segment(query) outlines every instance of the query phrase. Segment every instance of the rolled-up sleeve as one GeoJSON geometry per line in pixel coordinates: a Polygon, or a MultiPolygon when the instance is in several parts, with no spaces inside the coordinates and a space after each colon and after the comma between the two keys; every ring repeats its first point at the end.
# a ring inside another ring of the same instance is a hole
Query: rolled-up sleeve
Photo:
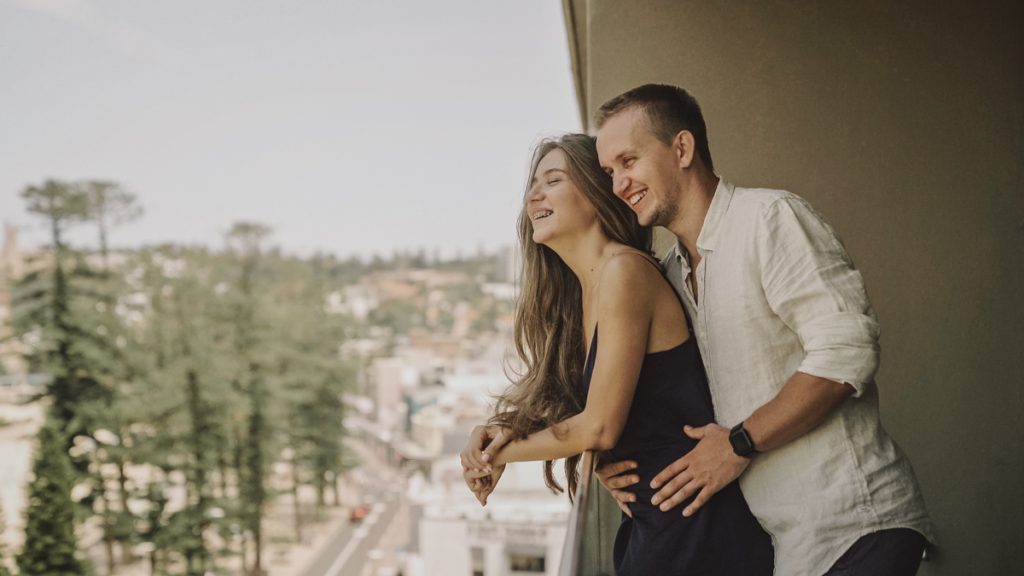
{"type": "Polygon", "coordinates": [[[862,276],[854,267],[844,247],[829,224],[805,202],[795,196],[776,199],[767,207],[759,224],[757,248],[763,289],[770,307],[799,337],[806,354],[797,370],[812,375],[849,384],[855,388],[855,396],[860,396],[872,381],[879,365],[879,327],[868,300],[862,276]]]}

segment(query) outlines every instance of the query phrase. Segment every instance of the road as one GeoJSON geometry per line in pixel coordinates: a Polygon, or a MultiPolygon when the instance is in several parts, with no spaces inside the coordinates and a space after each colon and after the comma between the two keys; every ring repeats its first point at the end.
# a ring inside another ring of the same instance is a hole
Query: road
{"type": "Polygon", "coordinates": [[[403,483],[396,472],[374,463],[368,465],[360,483],[364,501],[371,505],[370,513],[359,523],[343,522],[328,539],[302,576],[361,576],[367,564],[374,556],[392,551],[379,551],[378,547],[389,526],[395,521],[399,513],[405,513],[403,483]]]}

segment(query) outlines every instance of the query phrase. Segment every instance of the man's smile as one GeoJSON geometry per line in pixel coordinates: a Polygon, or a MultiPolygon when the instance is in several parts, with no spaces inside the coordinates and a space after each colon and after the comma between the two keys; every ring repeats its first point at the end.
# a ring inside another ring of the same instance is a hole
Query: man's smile
{"type": "Polygon", "coordinates": [[[631,206],[635,206],[637,204],[645,197],[647,193],[647,189],[642,189],[627,196],[627,201],[631,206]]]}

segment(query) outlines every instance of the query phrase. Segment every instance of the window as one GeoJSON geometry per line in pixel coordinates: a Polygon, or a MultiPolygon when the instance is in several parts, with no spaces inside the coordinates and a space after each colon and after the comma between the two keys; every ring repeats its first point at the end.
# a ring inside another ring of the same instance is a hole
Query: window
{"type": "Polygon", "coordinates": [[[546,571],[546,559],[543,550],[511,550],[508,552],[509,568],[512,574],[544,574],[546,571]]]}
{"type": "Polygon", "coordinates": [[[484,567],[484,550],[480,547],[471,547],[471,576],[485,576],[484,567]]]}

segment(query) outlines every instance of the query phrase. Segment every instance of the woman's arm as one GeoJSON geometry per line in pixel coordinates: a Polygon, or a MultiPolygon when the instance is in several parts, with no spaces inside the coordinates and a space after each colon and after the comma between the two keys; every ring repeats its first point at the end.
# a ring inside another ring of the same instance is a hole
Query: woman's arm
{"type": "Polygon", "coordinates": [[[597,318],[600,334],[593,372],[585,407],[581,413],[520,440],[509,442],[502,447],[500,442],[493,442],[483,453],[486,461],[499,466],[509,462],[558,459],[579,454],[587,450],[608,450],[616,444],[625,424],[646,350],[658,285],[663,281],[652,266],[638,257],[613,257],[607,262],[601,275],[597,306],[597,318]]]}

